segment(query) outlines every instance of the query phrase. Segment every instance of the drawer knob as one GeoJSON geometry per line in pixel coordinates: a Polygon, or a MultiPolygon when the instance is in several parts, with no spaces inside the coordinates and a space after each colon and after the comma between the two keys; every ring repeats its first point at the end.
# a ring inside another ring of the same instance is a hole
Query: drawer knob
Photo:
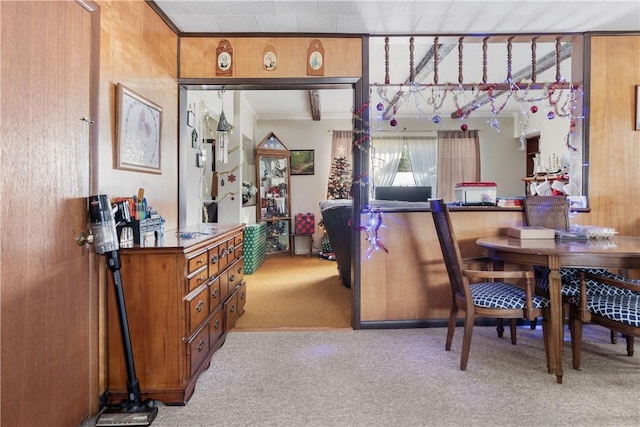
{"type": "Polygon", "coordinates": [[[235,277],[232,273],[229,277],[229,281],[232,282],[235,280],[235,277]]]}
{"type": "Polygon", "coordinates": [[[217,298],[219,294],[219,289],[217,288],[215,288],[212,292],[211,294],[212,298],[217,298]]]}
{"type": "Polygon", "coordinates": [[[235,312],[236,308],[235,309],[235,304],[234,304],[230,306],[230,312],[233,313],[235,312]]]}
{"type": "Polygon", "coordinates": [[[204,344],[204,340],[202,340],[198,343],[197,350],[199,352],[201,352],[203,350],[204,344]]]}
{"type": "Polygon", "coordinates": [[[200,300],[196,306],[195,311],[199,313],[200,312],[203,310],[204,302],[203,300],[200,300]]]}
{"type": "Polygon", "coordinates": [[[211,263],[214,264],[216,264],[218,261],[218,255],[213,255],[211,259],[211,263]]]}
{"type": "Polygon", "coordinates": [[[219,329],[220,325],[220,321],[218,320],[217,320],[214,322],[214,326],[213,326],[215,330],[219,329]]]}

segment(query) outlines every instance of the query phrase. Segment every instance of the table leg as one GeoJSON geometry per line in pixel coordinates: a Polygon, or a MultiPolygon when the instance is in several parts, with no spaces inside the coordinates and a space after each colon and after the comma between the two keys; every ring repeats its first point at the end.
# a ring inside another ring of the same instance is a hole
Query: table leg
{"type": "Polygon", "coordinates": [[[550,331],[551,335],[550,346],[552,370],[555,371],[557,383],[562,384],[563,371],[562,364],[562,355],[564,340],[564,321],[562,311],[563,305],[561,291],[562,282],[559,270],[560,269],[559,258],[554,256],[549,256],[548,265],[550,269],[549,282],[549,289],[551,305],[550,308],[551,315],[550,324],[550,331]]]}

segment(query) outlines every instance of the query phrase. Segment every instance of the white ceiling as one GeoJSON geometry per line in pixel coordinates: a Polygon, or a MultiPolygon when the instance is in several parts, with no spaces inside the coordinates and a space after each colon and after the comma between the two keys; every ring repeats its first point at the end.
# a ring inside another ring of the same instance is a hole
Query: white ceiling
{"type": "MultiPolygon", "coordinates": [[[[640,0],[618,1],[465,0],[385,0],[344,0],[340,1],[318,0],[268,0],[262,1],[240,0],[154,0],[156,4],[182,33],[294,33],[333,34],[338,33],[392,36],[390,46],[390,83],[404,83],[409,76],[408,37],[398,37],[415,35],[415,64],[425,55],[433,43],[433,36],[440,35],[440,42],[456,44],[459,36],[464,36],[464,82],[480,82],[482,66],[481,40],[484,35],[517,34],[559,34],[609,31],[640,32],[640,0]]],[[[311,118],[308,91],[278,91],[278,102],[274,104],[272,91],[246,91],[245,97],[260,118],[290,117],[311,118]]],[[[321,118],[343,117],[353,110],[351,90],[334,90],[324,89],[320,91],[321,118]]],[[[490,43],[488,65],[489,82],[504,82],[506,77],[506,44],[503,39],[500,43],[490,43]]],[[[370,82],[383,83],[385,74],[383,36],[370,41],[370,82]]],[[[440,62],[439,82],[458,82],[458,47],[440,62]]],[[[531,63],[530,40],[513,46],[512,73],[531,63]]],[[[539,43],[537,49],[537,58],[555,50],[554,43],[539,43]]],[[[561,63],[563,79],[571,80],[570,60],[561,63]]],[[[538,82],[555,80],[555,68],[538,77],[538,82]]],[[[423,78],[426,83],[433,79],[433,73],[427,73],[423,78]]]]}

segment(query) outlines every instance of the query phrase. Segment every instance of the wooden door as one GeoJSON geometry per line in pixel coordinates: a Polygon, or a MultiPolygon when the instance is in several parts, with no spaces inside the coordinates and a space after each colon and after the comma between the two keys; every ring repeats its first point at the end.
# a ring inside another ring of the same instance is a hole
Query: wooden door
{"type": "Polygon", "coordinates": [[[96,333],[91,331],[91,313],[96,312],[89,268],[91,246],[79,247],[75,240],[77,233],[87,229],[87,198],[89,191],[89,125],[80,118],[89,117],[92,14],[77,2],[41,2],[1,1],[0,6],[1,48],[1,135],[2,139],[0,208],[1,360],[1,424],[6,426],[77,425],[91,413],[91,400],[96,401],[95,393],[96,333]]]}

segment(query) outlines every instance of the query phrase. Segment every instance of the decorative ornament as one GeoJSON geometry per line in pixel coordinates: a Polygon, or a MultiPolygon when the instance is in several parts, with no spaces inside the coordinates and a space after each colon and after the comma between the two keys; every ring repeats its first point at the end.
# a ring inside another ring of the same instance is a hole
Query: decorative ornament
{"type": "Polygon", "coordinates": [[[538,107],[535,105],[531,106],[530,109],[531,113],[535,113],[534,114],[538,112],[538,107]]]}
{"type": "Polygon", "coordinates": [[[225,39],[221,39],[216,50],[216,76],[233,76],[233,49],[230,42],[225,39]]]}
{"type": "Polygon", "coordinates": [[[553,111],[549,111],[551,112],[548,112],[547,117],[549,120],[553,120],[556,116],[556,115],[553,111]]]}
{"type": "Polygon", "coordinates": [[[460,129],[464,132],[466,132],[468,129],[468,125],[464,123],[460,126],[460,129]]]}
{"type": "Polygon", "coordinates": [[[432,118],[432,122],[435,124],[439,124],[441,121],[441,117],[437,115],[434,115],[432,118]]]}
{"type": "Polygon", "coordinates": [[[235,174],[232,173],[228,175],[228,179],[231,183],[235,182],[236,178],[235,174]]]}
{"type": "Polygon", "coordinates": [[[324,76],[324,49],[322,43],[319,39],[315,39],[311,41],[311,42],[307,50],[307,75],[312,76],[324,76]]]}
{"type": "Polygon", "coordinates": [[[383,111],[384,109],[384,104],[381,102],[379,102],[376,107],[377,111],[383,111]]]}
{"type": "Polygon", "coordinates": [[[369,243],[369,247],[366,252],[366,257],[367,255],[368,260],[374,252],[381,249],[388,253],[388,249],[383,245],[378,236],[378,231],[380,227],[384,227],[382,224],[382,213],[378,210],[369,210],[369,217],[366,226],[361,226],[361,230],[366,231],[367,235],[367,240],[369,243]]]}
{"type": "Polygon", "coordinates": [[[229,145],[229,135],[231,128],[228,122],[224,113],[224,86],[220,94],[222,102],[220,117],[218,122],[217,131],[218,132],[217,145],[218,151],[217,156],[225,165],[228,161],[229,145]]]}
{"type": "Polygon", "coordinates": [[[490,126],[497,131],[500,132],[500,123],[498,119],[494,117],[489,122],[490,126]]]}
{"type": "Polygon", "coordinates": [[[394,118],[392,119],[391,119],[389,123],[391,127],[396,127],[398,123],[396,119],[394,118]]]}
{"type": "Polygon", "coordinates": [[[273,46],[267,46],[264,51],[263,58],[263,69],[267,71],[273,71],[277,69],[277,52],[273,46]]]}

